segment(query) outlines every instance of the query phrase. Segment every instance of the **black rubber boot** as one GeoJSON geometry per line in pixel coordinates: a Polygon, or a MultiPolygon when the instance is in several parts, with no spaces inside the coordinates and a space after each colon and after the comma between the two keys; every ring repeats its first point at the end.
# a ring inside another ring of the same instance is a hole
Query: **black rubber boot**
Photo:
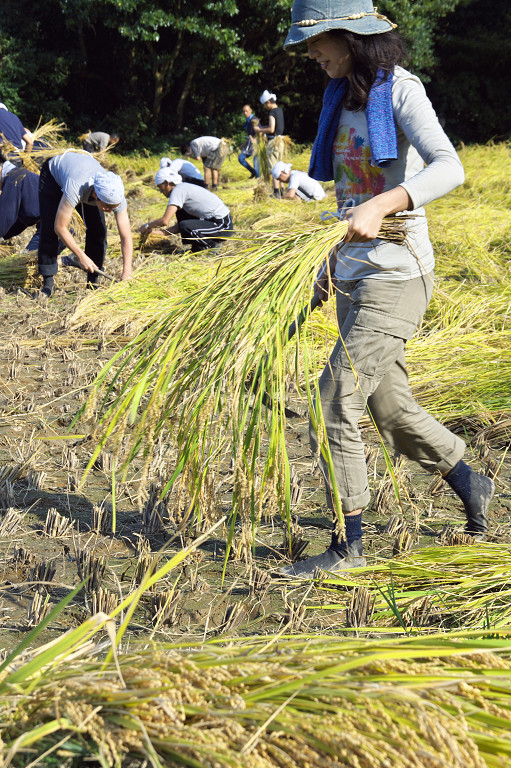
{"type": "Polygon", "coordinates": [[[49,276],[43,276],[43,286],[40,293],[45,297],[49,298],[52,296],[54,285],[54,276],[53,275],[49,276]]]}
{"type": "Polygon", "coordinates": [[[464,531],[479,540],[484,540],[489,528],[488,515],[489,507],[495,491],[495,485],[492,479],[476,472],[466,463],[460,460],[456,465],[444,478],[459,497],[463,503],[467,520],[464,531]]]}
{"type": "Polygon", "coordinates": [[[478,540],[484,540],[489,528],[488,513],[489,507],[495,491],[495,485],[492,479],[486,476],[474,472],[471,478],[471,496],[472,502],[470,506],[466,505],[465,510],[467,517],[467,521],[465,527],[465,532],[473,536],[478,540]]]}
{"type": "Polygon", "coordinates": [[[331,548],[320,554],[282,568],[277,571],[278,575],[311,580],[318,576],[320,571],[337,574],[355,568],[366,566],[366,560],[363,554],[362,538],[354,542],[349,548],[349,552],[342,553],[331,548]]]}

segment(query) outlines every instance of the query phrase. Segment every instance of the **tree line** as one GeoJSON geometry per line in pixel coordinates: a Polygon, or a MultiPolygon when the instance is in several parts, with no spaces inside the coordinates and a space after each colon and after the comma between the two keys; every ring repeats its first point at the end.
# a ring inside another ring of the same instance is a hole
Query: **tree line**
{"type": "MultiPolygon", "coordinates": [[[[0,26],[0,99],[30,127],[54,117],[67,124],[71,137],[89,130],[119,131],[123,148],[157,147],[163,142],[177,145],[183,138],[203,134],[234,136],[242,133],[241,107],[248,102],[260,113],[258,97],[266,87],[276,94],[286,113],[286,131],[298,144],[313,141],[324,85],[324,74],[308,62],[304,50],[284,51],[282,47],[289,24],[292,0],[116,0],[4,0],[0,26]]],[[[508,138],[511,131],[507,70],[511,57],[511,9],[504,0],[392,0],[380,0],[377,9],[397,23],[408,44],[410,69],[421,77],[453,140],[469,142],[508,138]]]]}

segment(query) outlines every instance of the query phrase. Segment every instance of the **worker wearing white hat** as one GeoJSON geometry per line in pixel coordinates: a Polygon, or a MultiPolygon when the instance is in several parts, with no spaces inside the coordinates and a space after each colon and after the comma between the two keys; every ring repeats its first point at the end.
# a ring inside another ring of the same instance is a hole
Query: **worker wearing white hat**
{"type": "Polygon", "coordinates": [[[203,187],[207,186],[201,173],[197,167],[191,162],[183,158],[176,158],[173,160],[169,157],[162,157],[160,163],[161,168],[169,167],[174,172],[180,175],[183,181],[196,184],[203,187]]]}
{"type": "Polygon", "coordinates": [[[271,169],[272,177],[289,186],[283,196],[286,199],[300,199],[304,201],[319,200],[323,199],[326,195],[325,191],[318,181],[310,177],[307,173],[292,169],[292,164],[280,161],[271,169]]]}
{"type": "Polygon", "coordinates": [[[168,166],[159,168],[155,176],[155,183],[161,193],[168,198],[168,204],[163,216],[145,223],[138,229],[142,233],[148,233],[154,229],[162,229],[169,234],[181,234],[183,245],[190,247],[193,253],[218,246],[222,240],[232,234],[232,222],[229,210],[217,195],[202,187],[188,182],[183,182],[182,177],[168,166]],[[173,225],[169,226],[175,215],[176,221],[173,225]]]}
{"type": "Polygon", "coordinates": [[[66,262],[87,271],[87,281],[93,286],[97,281],[97,269],[102,270],[107,244],[107,233],[104,212],[113,212],[120,237],[123,260],[122,280],[131,277],[132,259],[132,237],[122,179],[117,174],[106,171],[94,157],[80,150],[67,150],[46,161],[42,166],[39,183],[39,201],[41,220],[41,232],[38,256],[39,270],[44,282],[41,293],[48,297],[52,295],[54,275],[58,272],[57,255],[60,239],[73,254],[66,262]],[[70,230],[71,219],[75,208],[83,220],[86,230],[84,250],[79,246],[70,230]]]}
{"type": "MultiPolygon", "coordinates": [[[[268,168],[271,171],[275,164],[282,160],[285,146],[283,138],[285,126],[283,109],[277,105],[277,95],[265,89],[261,95],[260,100],[261,104],[269,111],[268,126],[256,125],[254,127],[255,134],[265,134],[268,139],[267,152],[268,168]]],[[[274,197],[281,197],[281,184],[279,180],[272,176],[274,197]]]]}

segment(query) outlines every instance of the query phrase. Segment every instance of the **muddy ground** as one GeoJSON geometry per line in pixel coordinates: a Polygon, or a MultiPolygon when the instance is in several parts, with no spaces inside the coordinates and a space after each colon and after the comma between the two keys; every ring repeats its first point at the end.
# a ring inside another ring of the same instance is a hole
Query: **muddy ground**
{"type": "MultiPolygon", "coordinates": [[[[77,489],[91,451],[79,422],[70,430],[73,418],[86,398],[88,386],[104,363],[121,347],[119,341],[69,332],[65,320],[85,294],[85,276],[70,268],[60,270],[55,295],[49,302],[35,299],[36,282],[32,288],[0,289],[0,611],[0,648],[5,652],[15,647],[55,604],[83,577],[92,558],[95,582],[51,622],[38,641],[52,639],[101,608],[107,611],[134,588],[155,555],[161,564],[191,539],[185,535],[175,535],[170,525],[163,532],[149,533],[137,503],[137,473],[116,488],[116,533],[111,533],[112,491],[112,468],[107,455],[90,473],[82,489],[77,489]]],[[[257,533],[253,558],[229,559],[223,581],[225,538],[222,531],[201,546],[142,599],[126,638],[186,639],[237,634],[268,633],[277,630],[347,632],[346,605],[351,588],[337,591],[338,610],[320,611],[321,604],[332,598],[314,586],[269,577],[270,570],[287,561],[281,551],[285,529],[280,519],[265,520],[257,533]],[[164,615],[157,611],[166,602],[164,615]]],[[[404,520],[385,475],[385,466],[375,433],[366,429],[369,471],[375,499],[365,518],[365,543],[370,562],[399,555],[398,550],[452,541],[445,531],[462,530],[463,516],[459,503],[450,491],[410,462],[398,466],[403,489],[404,520]]],[[[295,475],[295,529],[298,549],[306,540],[305,554],[316,554],[328,543],[330,522],[325,513],[321,479],[309,453],[306,415],[290,422],[287,444],[295,475]]],[[[457,428],[471,441],[467,456],[472,465],[496,475],[497,494],[491,510],[492,536],[499,541],[511,542],[511,465],[505,438],[498,442],[477,439],[477,425],[457,424],[457,428]]],[[[120,261],[111,259],[105,269],[119,275],[120,261]]],[[[13,244],[13,253],[19,253],[25,243],[23,237],[13,244]]],[[[138,254],[136,264],[149,257],[138,254]]]]}

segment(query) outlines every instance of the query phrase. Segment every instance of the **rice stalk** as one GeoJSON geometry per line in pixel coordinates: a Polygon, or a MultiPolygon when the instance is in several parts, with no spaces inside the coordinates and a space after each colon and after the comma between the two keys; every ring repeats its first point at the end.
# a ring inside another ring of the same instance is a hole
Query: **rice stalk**
{"type": "Polygon", "coordinates": [[[259,458],[261,429],[268,429],[271,445],[260,471],[264,480],[279,487],[282,479],[275,474],[287,461],[283,437],[286,370],[286,329],[301,303],[306,300],[318,266],[334,243],[341,239],[348,226],[345,222],[288,236],[267,235],[264,243],[244,244],[236,254],[200,264],[209,268],[205,287],[161,303],[159,317],[125,350],[127,354],[117,355],[100,376],[97,385],[101,394],[102,430],[101,444],[114,436],[115,425],[124,420],[131,426],[125,467],[141,450],[148,457],[163,428],[170,427],[176,438],[178,457],[176,471],[167,484],[168,491],[186,463],[193,460],[198,469],[193,493],[198,493],[207,466],[215,463],[228,444],[231,455],[237,455],[235,476],[247,476],[252,520],[260,515],[262,492],[251,490],[259,458]],[[268,414],[263,404],[263,395],[266,390],[276,405],[268,414]],[[121,376],[127,378],[118,395],[113,394],[121,376]],[[251,397],[246,394],[245,383],[252,373],[251,397]],[[111,381],[107,384],[107,377],[114,366],[118,366],[111,381]]]}
{"type": "Polygon", "coordinates": [[[0,258],[0,285],[6,288],[17,286],[28,289],[35,287],[38,275],[37,268],[37,257],[33,254],[13,254],[0,258]]]}
{"type": "Polygon", "coordinates": [[[468,768],[496,768],[507,764],[511,756],[511,713],[509,705],[511,670],[511,648],[508,633],[488,635],[461,633],[454,636],[435,635],[424,638],[376,640],[347,640],[309,635],[293,638],[280,635],[192,645],[156,644],[119,655],[116,663],[104,664],[93,647],[77,649],[73,658],[50,658],[51,648],[42,649],[47,661],[34,676],[31,671],[39,654],[36,650],[8,669],[1,684],[0,716],[3,722],[1,754],[19,766],[53,748],[65,736],[79,743],[82,757],[100,755],[104,766],[120,765],[130,756],[151,759],[152,764],[198,766],[202,768],[283,768],[317,768],[352,765],[362,768],[468,768]]]}
{"type": "MultiPolygon", "coordinates": [[[[407,618],[418,600],[428,599],[428,627],[437,630],[450,631],[457,628],[478,629],[507,627],[511,626],[511,546],[479,542],[473,546],[468,546],[465,540],[457,545],[424,548],[402,553],[400,557],[387,561],[380,561],[357,572],[356,581],[348,577],[324,579],[321,589],[334,594],[333,589],[344,591],[352,586],[364,586],[376,600],[374,609],[373,624],[399,626],[401,618],[413,630],[416,626],[413,620],[407,618]],[[390,589],[392,594],[394,610],[390,606],[384,595],[390,596],[390,589]]],[[[321,606],[325,610],[341,610],[343,606],[335,601],[321,606]]]]}

